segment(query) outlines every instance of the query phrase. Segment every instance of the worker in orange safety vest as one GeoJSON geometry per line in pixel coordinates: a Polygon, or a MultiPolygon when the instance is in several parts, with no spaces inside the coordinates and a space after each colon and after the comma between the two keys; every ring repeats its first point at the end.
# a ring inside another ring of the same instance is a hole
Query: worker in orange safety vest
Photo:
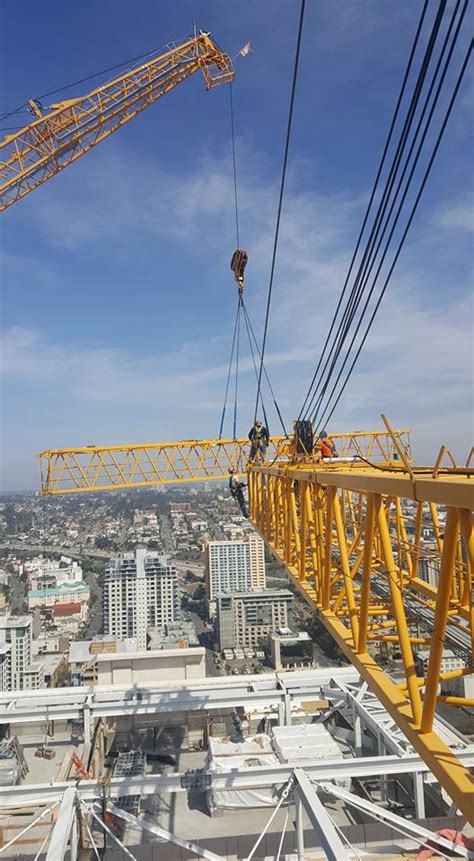
{"type": "Polygon", "coordinates": [[[338,457],[338,453],[334,442],[329,437],[326,431],[324,430],[319,433],[319,439],[316,443],[315,449],[320,452],[322,459],[330,458],[338,457]]]}

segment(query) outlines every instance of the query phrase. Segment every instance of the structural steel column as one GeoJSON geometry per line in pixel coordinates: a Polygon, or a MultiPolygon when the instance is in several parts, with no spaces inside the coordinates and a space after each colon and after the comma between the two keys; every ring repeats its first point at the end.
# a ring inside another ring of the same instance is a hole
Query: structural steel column
{"type": "Polygon", "coordinates": [[[297,844],[297,857],[298,861],[304,861],[304,838],[303,815],[303,807],[298,788],[296,786],[294,792],[295,816],[295,821],[297,844]]]}
{"type": "Polygon", "coordinates": [[[448,508],[446,527],[444,535],[443,548],[437,594],[433,631],[425,689],[421,728],[422,733],[427,733],[432,731],[439,681],[439,677],[443,655],[449,601],[453,579],[454,566],[458,536],[458,525],[457,514],[455,508],[448,508]]]}
{"type": "MultiPolygon", "coordinates": [[[[295,796],[301,796],[301,800],[307,815],[320,840],[323,848],[329,861],[350,861],[351,857],[340,838],[333,821],[327,812],[318,795],[314,786],[301,768],[296,768],[294,774],[296,779],[295,790],[295,796]]],[[[300,861],[300,856],[298,850],[298,861],[300,861]]]]}

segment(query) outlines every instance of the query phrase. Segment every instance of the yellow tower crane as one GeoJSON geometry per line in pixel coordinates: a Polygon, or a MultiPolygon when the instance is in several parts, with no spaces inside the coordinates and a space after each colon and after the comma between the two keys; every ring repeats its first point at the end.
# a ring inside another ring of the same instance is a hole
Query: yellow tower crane
{"type": "Polygon", "coordinates": [[[202,71],[207,89],[232,81],[234,74],[231,58],[219,48],[208,33],[201,32],[186,40],[172,45],[166,52],[127,72],[83,96],[52,105],[48,113],[43,114],[42,106],[33,98],[28,103],[36,119],[28,125],[11,135],[6,136],[0,144],[0,211],[5,209],[65,168],[197,71],[202,71]]]}

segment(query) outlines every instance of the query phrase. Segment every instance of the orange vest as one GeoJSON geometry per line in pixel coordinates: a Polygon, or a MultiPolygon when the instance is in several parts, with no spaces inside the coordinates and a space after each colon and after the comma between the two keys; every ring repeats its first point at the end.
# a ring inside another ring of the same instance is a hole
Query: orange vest
{"type": "Polygon", "coordinates": [[[330,458],[334,456],[335,445],[333,441],[329,439],[325,438],[320,441],[321,447],[321,456],[324,458],[330,458]]]}

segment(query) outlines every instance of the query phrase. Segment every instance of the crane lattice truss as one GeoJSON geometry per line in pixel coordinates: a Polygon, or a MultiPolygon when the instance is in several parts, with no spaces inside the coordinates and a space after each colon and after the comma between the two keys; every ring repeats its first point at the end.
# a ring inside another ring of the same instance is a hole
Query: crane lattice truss
{"type": "MultiPolygon", "coordinates": [[[[235,440],[191,440],[179,442],[120,446],[92,446],[77,448],[67,448],[43,451],[38,455],[40,462],[41,495],[47,495],[139,487],[157,485],[228,479],[230,466],[241,474],[246,472],[251,447],[248,438],[235,440]]],[[[361,431],[350,434],[336,434],[331,437],[336,440],[341,457],[363,457],[385,463],[392,463],[397,456],[396,446],[388,431],[365,432],[361,431]]],[[[291,439],[284,437],[273,437],[267,452],[267,461],[287,461],[292,455],[291,439]]],[[[411,457],[410,430],[397,430],[394,436],[407,457],[411,457]]]]}
{"type": "Polygon", "coordinates": [[[41,105],[30,99],[30,106],[37,119],[19,131],[5,137],[0,144],[0,212],[75,161],[119,128],[197,71],[203,72],[207,89],[232,80],[234,76],[231,59],[215,43],[208,33],[201,32],[194,37],[172,45],[165,53],[153,58],[136,69],[130,70],[86,95],[54,104],[49,112],[43,115],[41,105]]]}
{"type": "Polygon", "coordinates": [[[415,474],[371,468],[360,464],[346,465],[329,464],[322,467],[307,465],[253,466],[249,472],[250,516],[266,543],[287,568],[295,585],[318,614],[320,619],[460,809],[471,819],[474,811],[474,778],[432,728],[437,703],[474,708],[474,699],[440,693],[445,682],[473,674],[474,604],[473,592],[474,540],[471,511],[474,506],[473,476],[425,473],[415,474]],[[403,659],[404,680],[398,682],[371,656],[374,644],[393,643],[403,659]],[[447,645],[464,658],[465,667],[442,673],[443,646],[447,645]],[[414,646],[430,652],[425,678],[416,677],[414,646]],[[422,541],[422,529],[427,526],[434,531],[436,546],[426,555],[422,541]],[[430,564],[437,585],[431,585],[422,578],[422,562],[430,564]]]}

